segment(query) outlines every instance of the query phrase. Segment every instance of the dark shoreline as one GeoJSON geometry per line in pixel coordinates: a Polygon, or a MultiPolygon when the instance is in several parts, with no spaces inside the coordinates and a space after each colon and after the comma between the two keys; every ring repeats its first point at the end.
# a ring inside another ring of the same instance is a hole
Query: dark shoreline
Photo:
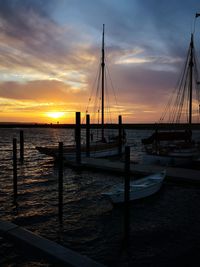
{"type": "MultiPolygon", "coordinates": [[[[174,124],[172,128],[172,124],[167,124],[161,123],[163,124],[149,123],[124,123],[122,128],[129,129],[136,129],[140,130],[151,129],[175,129],[179,130],[186,129],[188,125],[186,124],[174,124]]],[[[0,122],[0,128],[70,128],[75,128],[75,124],[57,124],[37,123],[8,123],[0,122]]],[[[105,128],[110,129],[116,129],[118,128],[118,124],[105,124],[105,128]]],[[[193,124],[192,125],[192,129],[195,130],[199,130],[200,128],[200,123],[195,123],[193,124]]],[[[90,124],[91,128],[101,128],[101,124],[90,124]]],[[[87,126],[83,123],[80,127],[84,128],[87,126]]]]}

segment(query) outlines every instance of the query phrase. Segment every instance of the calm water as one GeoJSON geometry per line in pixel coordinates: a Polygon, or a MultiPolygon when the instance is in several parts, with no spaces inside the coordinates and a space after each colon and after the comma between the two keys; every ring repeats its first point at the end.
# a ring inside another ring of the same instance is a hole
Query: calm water
{"type": "MultiPolygon", "coordinates": [[[[127,256],[123,249],[122,243],[123,239],[123,207],[117,207],[113,208],[112,204],[100,194],[118,181],[122,181],[123,177],[118,177],[106,174],[86,171],[78,172],[69,168],[65,167],[64,172],[64,210],[63,227],[59,225],[57,213],[58,189],[57,179],[58,175],[57,167],[51,157],[40,154],[35,148],[37,146],[55,144],[62,140],[65,144],[73,142],[73,130],[65,129],[38,129],[24,129],[25,147],[25,157],[23,165],[18,164],[18,207],[14,205],[12,201],[12,140],[15,136],[19,140],[19,129],[0,129],[0,219],[11,221],[45,237],[77,251],[109,266],[131,266],[132,262],[151,265],[148,261],[157,255],[162,255],[163,251],[158,243],[159,238],[158,233],[170,232],[171,238],[166,245],[170,247],[177,242],[173,233],[178,233],[178,238],[187,237],[186,232],[189,223],[193,223],[194,230],[200,220],[198,205],[194,207],[193,203],[200,203],[199,187],[186,185],[164,184],[160,193],[148,199],[132,204],[131,223],[131,254],[127,256]],[[193,217],[188,218],[188,213],[193,212],[193,217]],[[186,228],[180,229],[180,224],[186,228]],[[153,236],[154,244],[150,241],[153,236]],[[130,261],[130,265],[125,264],[130,261]]],[[[131,147],[131,161],[141,162],[143,151],[140,140],[148,135],[151,131],[129,130],[127,134],[128,143],[131,147]]],[[[190,228],[190,236],[192,235],[190,228]]]]}

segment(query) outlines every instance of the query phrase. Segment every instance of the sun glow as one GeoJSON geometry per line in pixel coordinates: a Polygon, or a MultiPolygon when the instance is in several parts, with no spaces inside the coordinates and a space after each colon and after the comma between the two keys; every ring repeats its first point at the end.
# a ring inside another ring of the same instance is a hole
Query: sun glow
{"type": "Polygon", "coordinates": [[[63,117],[65,114],[65,112],[57,112],[51,111],[53,112],[48,112],[44,113],[47,114],[45,115],[51,118],[56,119],[63,117]]]}

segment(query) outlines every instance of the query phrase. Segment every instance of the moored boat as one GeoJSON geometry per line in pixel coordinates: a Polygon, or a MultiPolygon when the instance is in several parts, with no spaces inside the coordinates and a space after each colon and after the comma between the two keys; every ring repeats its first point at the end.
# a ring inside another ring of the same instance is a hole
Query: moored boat
{"type": "MultiPolygon", "coordinates": [[[[109,157],[113,156],[120,155],[120,153],[124,153],[125,147],[123,144],[121,151],[119,151],[119,143],[118,141],[112,142],[107,143],[99,141],[100,142],[95,142],[91,143],[90,148],[90,157],[98,158],[105,157],[109,157]]],[[[39,146],[35,148],[41,153],[46,155],[51,156],[56,159],[58,158],[58,146],[53,145],[55,146],[39,146]]],[[[64,159],[69,160],[75,159],[76,157],[76,146],[74,145],[66,145],[68,146],[63,146],[63,155],[64,159]]],[[[85,144],[81,144],[81,157],[87,157],[87,148],[85,144]]]]}
{"type": "MultiPolygon", "coordinates": [[[[161,187],[166,176],[166,172],[165,170],[161,172],[149,175],[139,179],[130,182],[130,188],[129,197],[130,201],[145,198],[154,194],[159,191],[161,187]]],[[[102,193],[102,195],[107,197],[114,203],[123,203],[124,201],[124,183],[119,183],[111,188],[109,191],[102,193]]]]}
{"type": "MultiPolygon", "coordinates": [[[[181,165],[187,163],[189,164],[200,156],[200,143],[193,139],[192,126],[195,112],[196,117],[200,117],[200,88],[199,65],[197,61],[194,44],[194,37],[192,33],[188,52],[183,71],[179,81],[177,90],[175,92],[171,97],[160,119],[160,123],[156,124],[155,132],[150,136],[142,140],[146,153],[151,161],[151,163],[155,163],[159,161],[162,163],[177,165],[181,165]],[[167,125],[169,129],[166,129],[167,125]],[[165,125],[163,126],[164,121],[165,125]],[[180,130],[181,123],[182,125],[180,130]]],[[[144,160],[148,159],[145,155],[144,160]]]]}

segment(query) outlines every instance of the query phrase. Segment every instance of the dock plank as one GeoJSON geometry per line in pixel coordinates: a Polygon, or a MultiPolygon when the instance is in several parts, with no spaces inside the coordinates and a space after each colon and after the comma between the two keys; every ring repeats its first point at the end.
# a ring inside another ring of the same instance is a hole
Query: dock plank
{"type": "Polygon", "coordinates": [[[52,241],[40,236],[17,225],[10,222],[0,220],[0,235],[9,240],[13,241],[18,247],[20,249],[24,252],[25,249],[27,253],[33,254],[35,253],[44,257],[49,261],[57,266],[61,266],[78,267],[82,266],[85,267],[103,267],[104,265],[93,260],[86,256],[80,254],[72,250],[62,246],[52,241]]]}
{"type": "MultiPolygon", "coordinates": [[[[177,181],[183,181],[200,183],[200,170],[172,167],[168,166],[140,164],[131,163],[130,166],[130,174],[132,175],[136,174],[143,175],[153,174],[154,173],[159,172],[165,169],[166,170],[167,178],[165,179],[169,179],[177,181]]],[[[123,161],[117,160],[90,158],[84,158],[81,163],[78,167],[85,169],[89,169],[99,171],[103,171],[110,172],[116,174],[123,175],[125,171],[125,164],[123,161]]],[[[65,164],[73,167],[77,167],[76,161],[65,161],[65,164]]]]}

